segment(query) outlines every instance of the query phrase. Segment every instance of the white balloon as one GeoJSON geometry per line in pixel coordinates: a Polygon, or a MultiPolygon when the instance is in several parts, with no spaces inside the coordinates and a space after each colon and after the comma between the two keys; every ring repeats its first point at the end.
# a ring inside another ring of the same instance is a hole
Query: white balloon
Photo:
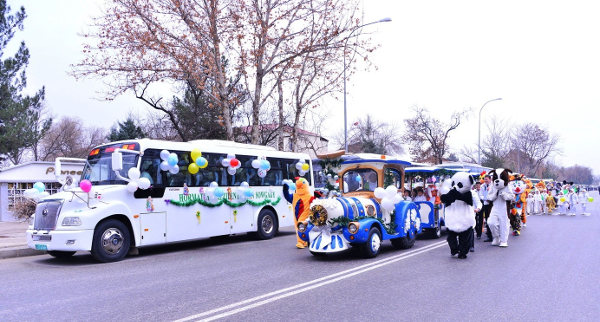
{"type": "Polygon", "coordinates": [[[335,179],[337,181],[339,178],[338,174],[337,176],[336,174],[334,177],[334,181],[335,179]]]}
{"type": "Polygon", "coordinates": [[[301,170],[302,168],[302,164],[304,164],[299,162],[297,163],[296,164],[296,168],[297,170],[301,170]]]}
{"type": "Polygon", "coordinates": [[[171,167],[169,170],[169,171],[171,174],[175,174],[179,173],[179,166],[176,165],[176,166],[171,167]]]}
{"type": "Polygon", "coordinates": [[[254,160],[253,160],[251,164],[252,164],[252,167],[257,169],[258,168],[260,167],[260,160],[256,159],[254,160]]]}
{"type": "Polygon", "coordinates": [[[260,178],[264,178],[265,177],[267,173],[266,171],[261,169],[262,170],[258,170],[258,173],[257,173],[260,178]]]}
{"type": "Polygon", "coordinates": [[[235,175],[237,171],[236,170],[235,168],[228,168],[228,170],[227,170],[230,175],[235,175]]]}
{"type": "Polygon", "coordinates": [[[140,179],[139,178],[138,185],[140,189],[145,190],[149,188],[151,184],[150,180],[148,178],[144,177],[140,179]]]}
{"type": "Polygon", "coordinates": [[[235,158],[235,154],[227,154],[227,159],[229,159],[230,160],[235,158]]]}
{"type": "Polygon", "coordinates": [[[230,163],[230,159],[223,159],[221,162],[222,166],[225,167],[229,167],[230,163]]]}
{"type": "Polygon", "coordinates": [[[396,204],[403,200],[402,196],[400,194],[396,194],[393,199],[394,204],[396,204]]]}
{"type": "Polygon", "coordinates": [[[172,167],[168,164],[168,161],[162,161],[160,164],[160,169],[163,171],[170,171],[168,170],[172,167]]]}
{"type": "Polygon", "coordinates": [[[170,154],[169,151],[165,150],[163,150],[160,152],[160,156],[161,160],[166,161],[167,161],[170,154]]]}
{"type": "Polygon", "coordinates": [[[127,184],[127,190],[130,192],[135,192],[138,188],[138,183],[134,181],[132,181],[127,184]]]}
{"type": "Polygon", "coordinates": [[[34,188],[31,188],[24,191],[23,196],[27,198],[33,199],[39,192],[38,190],[34,188]]]}
{"type": "Polygon", "coordinates": [[[394,210],[394,204],[393,200],[389,199],[383,199],[381,205],[386,211],[390,211],[394,210]]]}
{"type": "Polygon", "coordinates": [[[375,187],[374,193],[375,197],[379,199],[383,199],[385,197],[386,193],[385,189],[381,187],[377,187],[376,189],[375,187]]]}
{"type": "Polygon", "coordinates": [[[128,175],[129,179],[134,180],[132,181],[137,181],[140,177],[140,172],[138,168],[133,167],[128,170],[128,175]]]}
{"type": "Polygon", "coordinates": [[[299,170],[299,174],[300,176],[304,176],[306,173],[307,172],[303,170],[299,170]]]}
{"type": "Polygon", "coordinates": [[[214,188],[218,187],[218,183],[214,181],[212,182],[211,182],[209,186],[210,188],[214,188]]]}
{"type": "Polygon", "coordinates": [[[247,188],[249,187],[249,184],[245,181],[241,183],[240,186],[240,187],[247,188]]]}
{"type": "Polygon", "coordinates": [[[391,199],[393,199],[395,195],[396,195],[398,190],[397,189],[395,186],[391,185],[386,188],[385,191],[386,198],[391,199]]]}

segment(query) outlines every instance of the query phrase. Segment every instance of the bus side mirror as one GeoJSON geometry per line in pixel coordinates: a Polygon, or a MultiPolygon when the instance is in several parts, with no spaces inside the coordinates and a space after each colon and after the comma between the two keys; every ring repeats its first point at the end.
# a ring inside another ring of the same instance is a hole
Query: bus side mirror
{"type": "Polygon", "coordinates": [[[122,153],[116,151],[112,153],[112,170],[115,171],[121,171],[123,168],[123,162],[122,153]]]}

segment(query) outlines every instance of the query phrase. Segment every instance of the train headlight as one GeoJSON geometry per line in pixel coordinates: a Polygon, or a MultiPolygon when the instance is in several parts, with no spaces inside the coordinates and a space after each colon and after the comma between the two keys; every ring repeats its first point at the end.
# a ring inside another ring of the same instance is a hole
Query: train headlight
{"type": "Polygon", "coordinates": [[[348,231],[352,234],[356,234],[354,233],[358,232],[359,227],[359,223],[355,222],[350,222],[348,226],[348,231]]]}
{"type": "Polygon", "coordinates": [[[299,232],[303,233],[304,232],[306,231],[306,224],[303,222],[299,222],[297,227],[299,232]]]}

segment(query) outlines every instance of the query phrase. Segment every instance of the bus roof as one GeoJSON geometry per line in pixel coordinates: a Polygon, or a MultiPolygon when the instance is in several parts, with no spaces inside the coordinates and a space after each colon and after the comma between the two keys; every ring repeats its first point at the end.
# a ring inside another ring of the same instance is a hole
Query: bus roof
{"type": "Polygon", "coordinates": [[[350,164],[371,162],[393,164],[398,164],[406,166],[410,166],[411,162],[399,159],[393,156],[376,154],[368,153],[357,153],[359,154],[344,155],[342,158],[343,161],[342,164],[350,164]]]}

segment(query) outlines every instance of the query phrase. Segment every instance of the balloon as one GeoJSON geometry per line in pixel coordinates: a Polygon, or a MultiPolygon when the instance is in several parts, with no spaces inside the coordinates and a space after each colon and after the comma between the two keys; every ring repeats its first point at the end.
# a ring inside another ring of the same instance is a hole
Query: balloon
{"type": "Polygon", "coordinates": [[[214,188],[218,187],[218,183],[214,181],[212,182],[211,182],[209,186],[210,188],[214,188]]]}
{"type": "Polygon", "coordinates": [[[252,190],[248,188],[249,189],[245,189],[244,192],[244,196],[248,198],[252,197],[253,195],[253,194],[252,190]]]}
{"type": "Polygon", "coordinates": [[[337,175],[335,175],[334,178],[334,180],[337,180],[335,181],[339,180],[339,176],[337,175]]]}
{"type": "Polygon", "coordinates": [[[231,159],[229,163],[231,167],[236,168],[240,166],[240,163],[238,159],[234,158],[232,159],[231,159]]]}
{"type": "Polygon", "coordinates": [[[40,193],[36,196],[38,200],[49,196],[50,194],[48,192],[44,191],[45,192],[40,193]]]}
{"type": "Polygon", "coordinates": [[[264,178],[266,175],[267,174],[265,170],[259,169],[257,174],[259,174],[257,175],[261,178],[264,178]]]}
{"type": "Polygon", "coordinates": [[[590,203],[594,201],[594,198],[593,197],[589,197],[588,199],[588,203],[589,201],[590,203]]]}
{"type": "Polygon", "coordinates": [[[199,169],[198,165],[195,163],[191,163],[188,167],[188,169],[189,173],[194,174],[198,173],[199,169]]]}
{"type": "Polygon", "coordinates": [[[177,154],[173,153],[171,153],[168,158],[168,164],[173,167],[174,166],[178,164],[178,158],[177,154]]]}
{"type": "Polygon", "coordinates": [[[400,194],[396,194],[393,199],[394,204],[396,204],[403,200],[402,196],[400,194]]]}
{"type": "Polygon", "coordinates": [[[240,186],[240,187],[247,188],[249,187],[249,184],[245,181],[241,183],[240,186]]]}
{"type": "Polygon", "coordinates": [[[34,188],[40,192],[41,192],[45,191],[45,187],[44,183],[40,182],[36,182],[33,186],[33,188],[34,188]]]}
{"type": "Polygon", "coordinates": [[[235,154],[227,154],[227,159],[231,159],[230,160],[235,158],[235,154]]]}
{"type": "Polygon", "coordinates": [[[268,171],[270,169],[270,165],[269,161],[265,160],[262,160],[260,164],[260,169],[263,170],[268,171]]]}
{"type": "Polygon", "coordinates": [[[146,177],[139,179],[138,184],[138,185],[140,189],[145,190],[149,188],[151,184],[150,180],[147,178],[146,177]]]}
{"type": "Polygon", "coordinates": [[[302,164],[304,164],[299,162],[297,163],[296,164],[296,169],[298,170],[302,170],[302,164]]]}
{"type": "Polygon", "coordinates": [[[179,173],[179,169],[180,170],[178,166],[173,166],[175,167],[170,168],[169,171],[171,174],[175,174],[179,173]]]}
{"type": "Polygon", "coordinates": [[[332,177],[332,176],[329,172],[327,175],[328,180],[329,179],[333,178],[332,177]]]}
{"type": "Polygon", "coordinates": [[[290,181],[288,184],[289,188],[289,190],[294,191],[296,190],[296,185],[294,183],[290,181]]]}
{"type": "Polygon", "coordinates": [[[261,163],[259,159],[254,159],[256,160],[253,160],[251,164],[253,168],[257,168],[256,169],[260,167],[261,163]]]}
{"type": "Polygon", "coordinates": [[[360,183],[362,178],[361,177],[360,175],[357,175],[355,178],[356,181],[360,183]]]}
{"type": "Polygon", "coordinates": [[[383,199],[381,205],[386,211],[390,211],[394,210],[394,204],[393,200],[389,199],[383,199]]]}
{"type": "Polygon", "coordinates": [[[397,188],[395,186],[391,185],[385,189],[386,198],[393,199],[394,197],[397,193],[397,188]]]}
{"type": "Polygon", "coordinates": [[[163,150],[160,152],[160,156],[161,160],[166,161],[168,160],[170,154],[169,151],[165,150],[163,150]]]}
{"type": "Polygon", "coordinates": [[[377,187],[376,189],[375,187],[374,193],[375,197],[379,199],[383,199],[384,198],[386,193],[385,194],[385,189],[381,187],[377,187]]]}
{"type": "Polygon", "coordinates": [[[208,161],[204,157],[200,157],[196,159],[195,158],[196,165],[200,168],[206,168],[208,165],[208,161]]]}
{"type": "Polygon", "coordinates": [[[305,172],[307,171],[299,170],[299,175],[301,176],[303,176],[307,173],[305,172]]]}
{"type": "Polygon", "coordinates": [[[435,176],[433,176],[431,180],[432,180],[433,183],[437,182],[435,181],[437,180],[435,176]]]}
{"type": "Polygon", "coordinates": [[[561,198],[560,199],[561,202],[565,202],[567,200],[563,197],[561,198]]]}
{"type": "Polygon", "coordinates": [[[191,151],[191,156],[192,160],[196,160],[200,157],[202,156],[201,151],[198,149],[196,148],[191,151]]]}
{"type": "Polygon", "coordinates": [[[168,171],[171,167],[168,163],[168,161],[162,161],[160,164],[160,169],[163,171],[168,171]]]}
{"type": "Polygon", "coordinates": [[[128,170],[128,175],[129,179],[134,180],[132,181],[137,181],[140,177],[140,172],[138,168],[133,167],[128,170]]]}
{"type": "Polygon", "coordinates": [[[225,167],[229,167],[230,163],[230,159],[223,159],[221,162],[222,166],[225,167]]]}
{"type": "Polygon", "coordinates": [[[24,197],[33,199],[34,197],[40,193],[37,189],[33,188],[31,188],[26,190],[25,190],[23,194],[24,197]]]}
{"type": "Polygon", "coordinates": [[[229,173],[227,174],[234,175],[235,175],[237,171],[235,168],[228,168],[227,172],[229,173]]]}
{"type": "Polygon", "coordinates": [[[138,188],[138,183],[134,181],[132,181],[127,184],[127,190],[130,192],[135,192],[138,188]]]}
{"type": "Polygon", "coordinates": [[[307,171],[309,170],[309,164],[305,163],[302,165],[302,170],[307,171]]]}
{"type": "Polygon", "coordinates": [[[214,193],[215,197],[220,198],[224,195],[224,189],[223,189],[219,187],[217,187],[216,189],[215,187],[214,193]]]}
{"type": "MultiPolygon", "coordinates": [[[[92,187],[92,183],[89,180],[85,179],[81,181],[79,185],[82,190],[87,193],[88,192],[90,191],[92,187]]],[[[131,169],[136,169],[134,168],[133,168],[131,169]]],[[[138,172],[139,174],[139,171],[138,172]]]]}

